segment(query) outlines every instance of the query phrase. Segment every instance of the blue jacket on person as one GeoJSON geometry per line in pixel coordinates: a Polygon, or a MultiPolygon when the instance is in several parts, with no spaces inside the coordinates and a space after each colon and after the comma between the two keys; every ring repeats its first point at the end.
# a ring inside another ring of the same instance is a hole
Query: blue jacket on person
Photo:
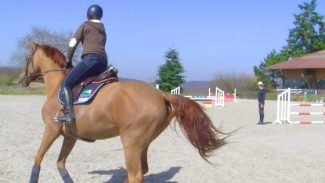
{"type": "Polygon", "coordinates": [[[258,102],[264,104],[265,98],[265,92],[264,88],[262,88],[259,90],[258,97],[258,102]]]}

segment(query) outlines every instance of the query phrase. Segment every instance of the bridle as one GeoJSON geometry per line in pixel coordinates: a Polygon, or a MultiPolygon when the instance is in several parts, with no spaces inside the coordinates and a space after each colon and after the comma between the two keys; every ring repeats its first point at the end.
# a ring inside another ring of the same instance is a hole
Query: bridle
{"type": "Polygon", "coordinates": [[[46,71],[33,74],[27,76],[28,68],[29,65],[32,64],[32,67],[35,72],[35,70],[33,64],[33,58],[38,48],[38,45],[32,52],[28,59],[27,60],[24,71],[25,73],[25,74],[23,78],[19,80],[19,84],[26,80],[26,79],[30,79],[36,76],[42,76],[49,72],[58,71],[62,71],[66,70],[66,68],[56,69],[46,71]]]}

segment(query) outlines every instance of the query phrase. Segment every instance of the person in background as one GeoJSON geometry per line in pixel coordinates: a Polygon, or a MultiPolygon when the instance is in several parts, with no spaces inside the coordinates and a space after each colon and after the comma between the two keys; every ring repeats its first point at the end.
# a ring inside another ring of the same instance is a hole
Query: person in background
{"type": "Polygon", "coordinates": [[[264,120],[264,114],[265,98],[265,93],[264,86],[263,82],[259,81],[257,85],[258,85],[259,90],[258,97],[258,106],[260,118],[259,122],[256,124],[261,125],[262,125],[264,120]]]}

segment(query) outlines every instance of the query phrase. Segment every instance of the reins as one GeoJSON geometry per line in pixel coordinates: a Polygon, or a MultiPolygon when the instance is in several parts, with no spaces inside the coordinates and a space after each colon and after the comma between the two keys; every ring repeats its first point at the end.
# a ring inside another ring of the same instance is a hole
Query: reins
{"type": "Polygon", "coordinates": [[[31,62],[33,70],[35,71],[33,64],[33,58],[38,48],[38,45],[32,52],[32,53],[28,59],[26,63],[24,71],[25,71],[25,76],[21,79],[19,80],[19,84],[26,80],[27,79],[31,79],[33,77],[38,76],[42,76],[46,74],[46,73],[58,71],[65,71],[66,69],[67,68],[55,69],[49,70],[33,74],[27,76],[28,68],[31,62]]]}

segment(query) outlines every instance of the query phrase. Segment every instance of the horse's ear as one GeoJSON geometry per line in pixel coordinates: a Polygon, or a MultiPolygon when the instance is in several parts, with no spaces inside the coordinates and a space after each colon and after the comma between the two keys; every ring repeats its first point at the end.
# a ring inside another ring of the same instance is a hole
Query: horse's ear
{"type": "Polygon", "coordinates": [[[40,41],[39,45],[43,45],[42,41],[41,43],[40,41]]]}
{"type": "Polygon", "coordinates": [[[29,41],[29,45],[32,50],[34,50],[36,46],[35,43],[33,43],[30,39],[29,41]]]}

